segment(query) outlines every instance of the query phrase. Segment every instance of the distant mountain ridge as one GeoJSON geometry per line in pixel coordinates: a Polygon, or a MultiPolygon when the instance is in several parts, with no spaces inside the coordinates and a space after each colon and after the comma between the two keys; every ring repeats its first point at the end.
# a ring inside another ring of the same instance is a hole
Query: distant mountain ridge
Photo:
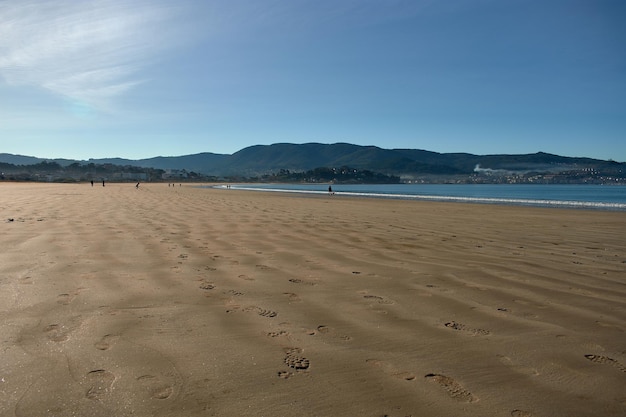
{"type": "Polygon", "coordinates": [[[135,160],[119,158],[90,159],[86,161],[63,159],[49,159],[27,156],[7,154],[0,154],[0,162],[18,165],[31,165],[45,161],[58,163],[64,167],[73,163],[126,165],[167,170],[184,170],[210,176],[258,176],[282,170],[300,172],[322,167],[338,167],[345,166],[387,174],[408,177],[415,177],[427,175],[466,175],[475,172],[532,172],[560,172],[572,169],[604,169],[626,171],[626,163],[586,158],[567,157],[540,152],[531,154],[511,155],[477,155],[466,153],[440,153],[416,149],[385,149],[374,146],[364,146],[345,143],[326,144],[316,143],[297,144],[285,143],[279,143],[270,145],[258,145],[247,147],[233,154],[219,154],[207,152],[181,156],[157,157],[135,160]]]}

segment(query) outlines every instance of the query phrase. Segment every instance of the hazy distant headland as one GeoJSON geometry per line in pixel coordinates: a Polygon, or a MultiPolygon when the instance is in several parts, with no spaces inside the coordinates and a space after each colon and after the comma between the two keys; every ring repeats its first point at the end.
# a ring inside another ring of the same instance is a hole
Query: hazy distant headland
{"type": "Polygon", "coordinates": [[[363,146],[344,143],[328,144],[311,143],[303,144],[280,143],[271,145],[258,145],[245,148],[233,154],[202,153],[190,155],[162,157],[134,160],[120,158],[79,160],[46,158],[0,153],[0,179],[34,181],[85,181],[106,179],[112,181],[212,181],[378,183],[522,183],[626,184],[626,163],[588,158],[565,157],[541,152],[517,155],[477,155],[466,153],[440,153],[415,149],[385,149],[373,146],[363,146]]]}

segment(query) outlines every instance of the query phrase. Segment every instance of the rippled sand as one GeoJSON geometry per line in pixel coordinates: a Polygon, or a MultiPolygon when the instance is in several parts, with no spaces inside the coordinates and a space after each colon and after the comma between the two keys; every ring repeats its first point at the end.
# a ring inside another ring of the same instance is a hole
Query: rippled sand
{"type": "Polygon", "coordinates": [[[0,183],[0,416],[499,416],[624,416],[626,410],[626,213],[348,198],[340,196],[306,196],[146,184],[135,190],[134,184],[80,185],[0,183]]]}

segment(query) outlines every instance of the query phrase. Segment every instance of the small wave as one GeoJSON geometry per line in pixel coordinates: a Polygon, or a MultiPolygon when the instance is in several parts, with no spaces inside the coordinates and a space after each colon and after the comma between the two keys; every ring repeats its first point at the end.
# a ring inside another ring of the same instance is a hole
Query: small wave
{"type": "Polygon", "coordinates": [[[448,196],[415,195],[397,194],[359,193],[351,192],[342,192],[341,195],[347,195],[367,197],[385,198],[440,201],[493,204],[516,205],[522,205],[546,207],[586,208],[621,210],[626,210],[626,204],[616,203],[572,201],[537,199],[494,198],[489,197],[470,197],[448,196]]]}

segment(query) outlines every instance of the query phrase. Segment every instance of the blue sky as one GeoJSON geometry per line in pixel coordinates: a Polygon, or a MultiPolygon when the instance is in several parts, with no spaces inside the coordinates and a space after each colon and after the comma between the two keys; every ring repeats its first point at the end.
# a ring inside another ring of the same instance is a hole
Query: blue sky
{"type": "Polygon", "coordinates": [[[0,152],[55,158],[89,159],[107,157],[142,158],[191,154],[200,152],[233,153],[250,145],[278,143],[343,142],[387,148],[407,148],[480,154],[548,152],[568,156],[584,156],[626,162],[626,2],[619,0],[119,0],[0,0],[0,152]]]}

